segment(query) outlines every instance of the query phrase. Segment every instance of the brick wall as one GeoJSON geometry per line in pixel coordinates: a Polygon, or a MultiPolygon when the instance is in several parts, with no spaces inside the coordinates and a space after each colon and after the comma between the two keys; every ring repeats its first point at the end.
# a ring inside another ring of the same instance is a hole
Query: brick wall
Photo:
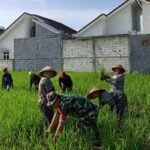
{"type": "Polygon", "coordinates": [[[64,70],[71,71],[89,71],[87,72],[95,71],[101,66],[99,65],[104,65],[108,71],[111,71],[111,66],[115,64],[121,63],[125,68],[128,72],[130,68],[128,59],[129,55],[128,36],[126,35],[114,35],[116,36],[111,36],[97,37],[81,39],[65,40],[63,42],[63,57],[64,61],[63,66],[64,70]]]}

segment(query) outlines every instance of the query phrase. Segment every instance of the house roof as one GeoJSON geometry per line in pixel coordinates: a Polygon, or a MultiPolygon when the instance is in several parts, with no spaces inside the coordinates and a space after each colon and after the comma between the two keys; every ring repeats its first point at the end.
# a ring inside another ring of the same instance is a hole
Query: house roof
{"type": "Polygon", "coordinates": [[[4,31],[4,29],[0,29],[0,36],[4,31]]]}
{"type": "MultiPolygon", "coordinates": [[[[101,14],[89,23],[79,30],[77,33],[78,34],[86,29],[98,20],[102,18],[102,16],[103,16],[107,17],[111,15],[117,11],[121,8],[126,5],[130,2],[132,1],[130,0],[125,0],[124,2],[114,9],[107,14],[103,14],[105,13],[101,14]]],[[[150,2],[150,0],[143,0],[146,1],[150,2]]]]}
{"type": "Polygon", "coordinates": [[[127,0],[125,1],[117,7],[107,14],[101,13],[103,14],[101,14],[89,23],[82,28],[77,32],[77,34],[82,31],[86,28],[97,20],[101,18],[102,16],[106,16],[107,17],[108,16],[117,10],[129,1],[130,0],[127,0]]]}
{"type": "Polygon", "coordinates": [[[36,17],[42,20],[42,22],[43,20],[45,24],[46,22],[46,24],[51,26],[60,31],[63,31],[65,33],[73,34],[77,32],[73,29],[59,22],[46,18],[38,15],[32,14],[33,17],[36,17]]]}
{"type": "Polygon", "coordinates": [[[23,17],[28,16],[35,18],[35,17],[41,20],[46,24],[49,26],[53,27],[54,28],[59,31],[70,34],[73,34],[77,32],[78,31],[76,31],[73,29],[59,22],[43,17],[35,14],[30,14],[25,12],[20,16],[6,29],[5,30],[2,34],[1,32],[0,38],[4,37],[13,27],[23,19],[23,17]]]}

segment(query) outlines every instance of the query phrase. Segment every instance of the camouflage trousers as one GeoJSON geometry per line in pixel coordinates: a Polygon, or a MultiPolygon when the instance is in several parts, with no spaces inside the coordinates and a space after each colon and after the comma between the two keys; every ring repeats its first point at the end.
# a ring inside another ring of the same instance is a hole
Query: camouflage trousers
{"type": "Polygon", "coordinates": [[[83,117],[78,118],[77,125],[77,129],[78,127],[77,131],[81,133],[83,133],[87,130],[92,130],[93,134],[94,132],[94,136],[97,140],[99,138],[99,134],[97,126],[97,119],[99,110],[98,107],[95,107],[95,109],[91,110],[88,114],[83,117]]]}

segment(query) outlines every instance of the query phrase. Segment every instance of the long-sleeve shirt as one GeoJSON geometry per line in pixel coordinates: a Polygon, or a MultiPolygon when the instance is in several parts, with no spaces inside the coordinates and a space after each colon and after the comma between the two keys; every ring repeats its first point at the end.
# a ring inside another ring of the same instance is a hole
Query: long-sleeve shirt
{"type": "Polygon", "coordinates": [[[111,93],[119,91],[120,92],[124,92],[124,78],[125,80],[124,74],[120,74],[118,75],[114,75],[110,78],[106,79],[107,82],[110,83],[110,92],[113,92],[111,93]]]}
{"type": "Polygon", "coordinates": [[[43,103],[47,103],[47,99],[46,96],[49,92],[54,91],[55,91],[55,89],[51,81],[48,77],[42,77],[39,84],[38,94],[39,92],[40,101],[43,101],[43,103]]]}
{"type": "Polygon", "coordinates": [[[13,81],[12,77],[10,73],[4,73],[2,76],[2,88],[4,89],[8,88],[13,87],[13,81]]]}
{"type": "Polygon", "coordinates": [[[98,107],[93,103],[89,100],[79,96],[67,95],[62,95],[61,98],[61,100],[59,108],[55,114],[54,117],[58,116],[59,114],[59,120],[60,122],[64,122],[68,119],[67,118],[68,115],[79,119],[80,117],[80,119],[83,118],[81,119],[87,118],[92,119],[96,121],[96,117],[94,116],[97,116],[98,112],[98,107]]]}
{"type": "Polygon", "coordinates": [[[66,75],[65,78],[63,78],[59,77],[59,86],[62,87],[62,84],[66,86],[67,87],[72,87],[73,85],[73,83],[69,75],[66,75]]]}
{"type": "Polygon", "coordinates": [[[31,74],[30,81],[30,88],[32,88],[32,84],[36,85],[35,86],[35,88],[37,88],[39,84],[40,80],[40,77],[38,75],[34,74],[32,76],[31,74]]]}

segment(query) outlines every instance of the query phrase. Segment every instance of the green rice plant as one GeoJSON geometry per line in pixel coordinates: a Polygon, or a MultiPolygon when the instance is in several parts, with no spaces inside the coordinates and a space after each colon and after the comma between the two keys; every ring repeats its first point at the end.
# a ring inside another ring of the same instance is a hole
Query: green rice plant
{"type": "MultiPolygon", "coordinates": [[[[29,79],[28,72],[22,71],[16,71],[12,73],[14,81],[14,89],[8,91],[4,91],[0,90],[0,149],[16,150],[20,149],[27,150],[35,149],[36,150],[45,150],[49,149],[54,150],[91,150],[93,137],[90,131],[82,135],[76,135],[76,118],[68,118],[64,132],[60,136],[56,144],[51,144],[51,133],[47,139],[44,135],[46,128],[43,122],[43,116],[38,106],[38,96],[37,92],[33,88],[30,92],[29,87],[29,79]]],[[[107,150],[139,150],[150,149],[150,105],[150,96],[149,92],[150,86],[149,79],[150,81],[150,75],[138,74],[130,75],[132,74],[125,74],[125,92],[128,98],[129,104],[128,110],[124,117],[123,121],[119,123],[114,108],[114,112],[110,112],[109,106],[107,105],[100,109],[97,123],[101,138],[101,145],[102,149],[107,150]]],[[[101,81],[97,75],[97,73],[77,72],[68,72],[72,79],[74,83],[73,90],[72,94],[77,94],[86,97],[88,93],[92,87],[96,87],[103,88],[107,90],[109,89],[109,85],[106,83],[101,81]]],[[[52,81],[57,91],[61,94],[61,90],[58,83],[58,74],[52,81]]],[[[99,99],[95,99],[93,102],[97,104],[99,99]]],[[[101,74],[105,74],[105,71],[103,70],[101,74]]],[[[1,85],[1,79],[0,82],[1,85]]]]}

